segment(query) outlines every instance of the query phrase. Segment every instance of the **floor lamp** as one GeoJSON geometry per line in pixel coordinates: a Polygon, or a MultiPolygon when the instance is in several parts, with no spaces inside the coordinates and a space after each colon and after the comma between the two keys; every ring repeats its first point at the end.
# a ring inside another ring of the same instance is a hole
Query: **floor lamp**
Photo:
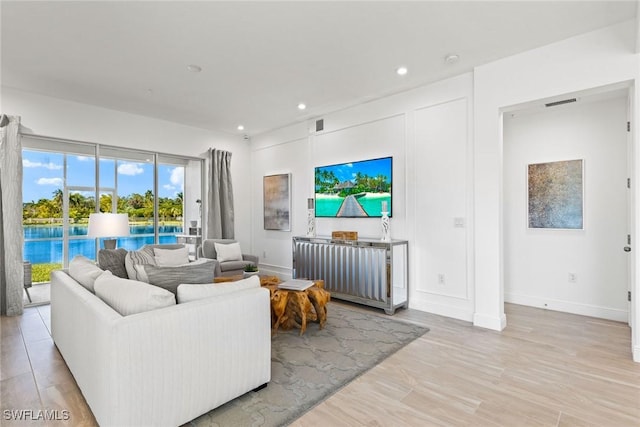
{"type": "Polygon", "coordinates": [[[88,231],[87,236],[95,238],[108,237],[113,239],[104,239],[104,249],[115,249],[116,245],[116,240],[114,237],[130,236],[128,214],[104,213],[91,213],[89,219],[88,231]]]}

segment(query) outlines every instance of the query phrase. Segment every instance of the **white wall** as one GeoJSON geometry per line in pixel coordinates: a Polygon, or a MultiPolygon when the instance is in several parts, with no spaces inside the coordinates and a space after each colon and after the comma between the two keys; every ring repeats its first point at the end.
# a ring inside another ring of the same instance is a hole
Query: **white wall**
{"type": "MultiPolygon", "coordinates": [[[[557,43],[507,58],[476,68],[474,72],[474,129],[475,133],[474,156],[474,188],[475,236],[475,307],[474,324],[501,331],[506,325],[503,300],[503,265],[502,173],[503,163],[502,128],[501,111],[509,106],[626,81],[634,82],[639,76],[639,56],[634,53],[634,21],[624,23],[582,35],[557,43]]],[[[640,337],[638,326],[634,330],[636,346],[640,337]]],[[[640,347],[636,347],[637,357],[640,358],[640,347]]],[[[633,142],[637,144],[637,134],[633,142]]]]}
{"type": "MultiPolygon", "coordinates": [[[[292,262],[291,237],[306,234],[306,200],[314,194],[314,166],[393,156],[393,216],[391,220],[391,238],[409,240],[410,292],[409,299],[411,307],[468,320],[473,316],[472,262],[471,165],[472,75],[466,74],[455,78],[324,116],[324,131],[315,133],[315,119],[304,126],[299,124],[253,138],[253,226],[254,246],[261,257],[261,269],[287,277],[291,272],[292,262]],[[263,231],[262,210],[262,176],[276,173],[292,173],[292,232],[263,231]],[[463,218],[464,228],[454,228],[454,218],[463,218]],[[444,274],[445,284],[438,283],[438,274],[444,274]]],[[[380,238],[380,220],[376,218],[318,218],[315,223],[318,235],[330,235],[332,230],[355,230],[362,237],[380,238]]]]}
{"type": "Polygon", "coordinates": [[[627,295],[629,254],[622,251],[628,231],[627,178],[627,100],[624,92],[623,97],[590,103],[588,98],[581,99],[576,103],[530,112],[515,112],[504,115],[504,265],[505,301],[627,322],[628,318],[627,295]],[[583,159],[584,209],[584,230],[529,229],[527,222],[527,165],[531,164],[575,159],[583,159]],[[569,272],[575,275],[575,282],[569,281],[569,272]]]}
{"type": "MultiPolygon", "coordinates": [[[[249,162],[250,156],[249,143],[239,137],[146,117],[16,90],[12,88],[2,87],[2,113],[21,116],[22,132],[44,136],[146,150],[178,155],[206,157],[206,153],[209,147],[232,151],[232,176],[235,194],[246,194],[250,193],[249,162]]],[[[251,238],[249,224],[251,218],[249,201],[242,197],[236,197],[235,202],[236,224],[236,236],[246,248],[250,249],[251,238]]]]}

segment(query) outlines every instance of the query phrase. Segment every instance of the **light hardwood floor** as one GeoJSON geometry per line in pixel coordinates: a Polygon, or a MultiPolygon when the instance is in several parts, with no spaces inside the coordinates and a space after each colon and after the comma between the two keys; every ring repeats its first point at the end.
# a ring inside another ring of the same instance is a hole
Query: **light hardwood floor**
{"type": "MultiPolygon", "coordinates": [[[[500,333],[473,327],[469,323],[411,310],[401,310],[393,317],[428,326],[431,330],[317,406],[293,423],[295,427],[320,426],[568,426],[640,426],[640,365],[631,361],[630,328],[621,323],[507,304],[508,327],[500,333]]],[[[28,308],[21,317],[1,317],[0,406],[1,425],[26,425],[5,420],[5,409],[46,410],[69,410],[70,420],[47,423],[39,421],[33,425],[95,425],[95,421],[69,372],[51,340],[49,322],[49,306],[28,308]]]]}

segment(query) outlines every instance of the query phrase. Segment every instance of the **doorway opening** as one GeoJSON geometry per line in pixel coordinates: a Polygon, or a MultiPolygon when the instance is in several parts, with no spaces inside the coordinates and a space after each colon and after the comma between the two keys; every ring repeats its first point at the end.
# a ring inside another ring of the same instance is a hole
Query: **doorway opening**
{"type": "Polygon", "coordinates": [[[503,139],[504,301],[524,305],[629,323],[631,311],[627,296],[632,284],[633,258],[624,250],[633,235],[633,204],[630,188],[632,173],[631,139],[627,130],[630,88],[617,86],[520,105],[503,112],[503,139]],[[558,162],[580,161],[581,170],[573,173],[572,179],[580,184],[558,189],[557,183],[571,182],[561,171],[541,176],[532,176],[532,166],[548,165],[551,171],[558,162]],[[580,227],[553,226],[563,221],[551,221],[542,226],[532,226],[531,217],[540,214],[545,215],[579,215],[580,227]],[[541,197],[544,202],[542,209],[532,194],[533,181],[544,179],[542,187],[548,190],[541,197]],[[569,211],[561,209],[567,204],[567,194],[580,204],[582,209],[569,211]]]}

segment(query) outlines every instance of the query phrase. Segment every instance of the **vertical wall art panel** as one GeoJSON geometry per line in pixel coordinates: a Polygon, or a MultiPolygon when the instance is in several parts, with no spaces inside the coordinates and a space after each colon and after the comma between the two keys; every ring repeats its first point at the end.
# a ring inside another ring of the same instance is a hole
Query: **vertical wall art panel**
{"type": "Polygon", "coordinates": [[[269,230],[290,231],[291,191],[291,174],[279,174],[277,175],[264,176],[263,180],[264,222],[264,229],[269,230]]]}
{"type": "Polygon", "coordinates": [[[569,160],[528,165],[528,222],[529,228],[572,229],[583,229],[583,160],[569,160]]]}

